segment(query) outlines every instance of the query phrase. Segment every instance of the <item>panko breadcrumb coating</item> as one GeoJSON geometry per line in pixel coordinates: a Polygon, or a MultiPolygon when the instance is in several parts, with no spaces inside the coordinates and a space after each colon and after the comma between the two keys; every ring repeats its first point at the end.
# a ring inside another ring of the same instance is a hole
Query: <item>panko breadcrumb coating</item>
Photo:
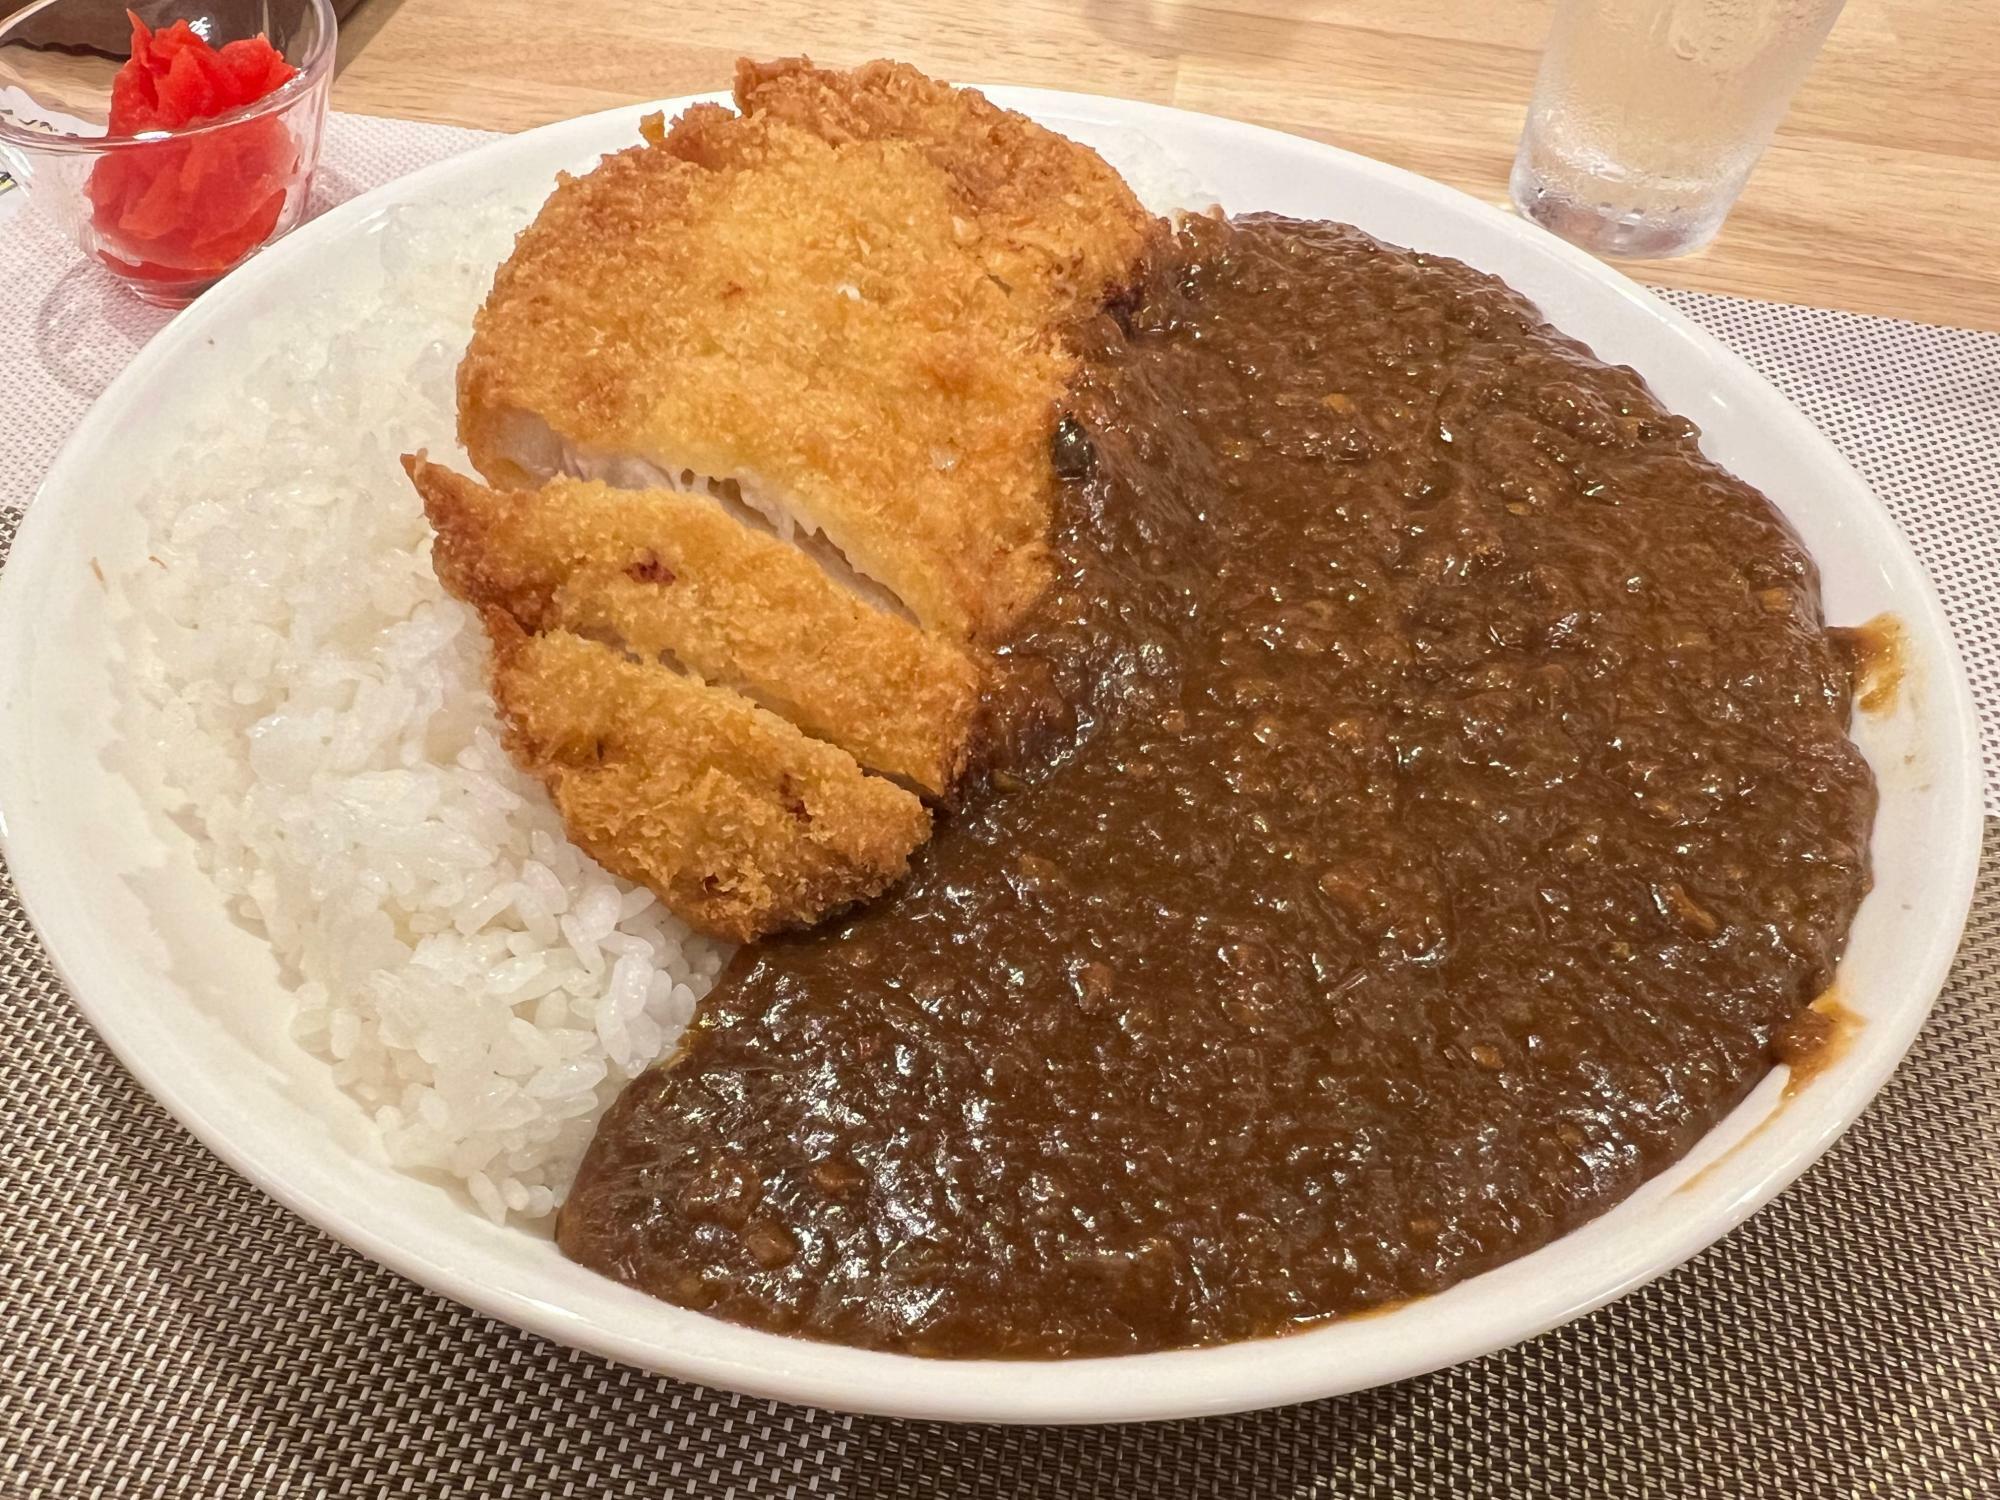
{"type": "Polygon", "coordinates": [[[737,689],[814,736],[848,751],[866,768],[905,780],[932,796],[943,796],[963,768],[978,698],[978,674],[967,653],[853,597],[799,549],[742,524],[709,498],[656,490],[620,490],[595,482],[559,478],[534,491],[496,491],[435,464],[413,459],[408,466],[437,533],[434,566],[451,593],[478,606],[499,606],[530,632],[558,628],[595,636],[612,635],[640,658],[670,657],[695,676],[737,689]]]}
{"type": "Polygon", "coordinates": [[[1046,438],[1071,367],[1061,327],[1121,283],[1138,254],[1150,221],[1122,182],[1095,154],[969,93],[888,63],[839,74],[788,61],[739,71],[740,116],[714,105],[692,107],[668,131],[651,116],[645,144],[608,157],[593,173],[561,182],[496,279],[460,373],[461,436],[478,470],[495,484],[631,468],[737,480],[747,501],[826,535],[858,572],[883,584],[923,625],[969,640],[1000,630],[1041,587],[1051,482],[1046,438]]]}
{"type": "Polygon", "coordinates": [[[908,855],[930,835],[930,814],[916,796],[884,779],[864,774],[850,756],[727,690],[704,685],[661,665],[636,662],[607,645],[562,629],[530,636],[502,609],[483,614],[495,649],[493,687],[507,730],[509,754],[546,784],[574,840],[609,870],[647,886],[694,927],[737,942],[877,894],[905,872],[908,855]]]}
{"type": "Polygon", "coordinates": [[[945,802],[972,757],[986,650],[1049,581],[1053,419],[1075,363],[1063,334],[1130,281],[1154,222],[1096,154],[981,98],[888,62],[837,73],[790,60],[738,66],[735,113],[712,104],[642,121],[644,142],[559,185],[496,276],[459,373],[460,439],[491,489],[414,458],[406,461],[439,534],[435,566],[447,589],[482,609],[496,648],[495,691],[516,758],[548,784],[578,843],[704,930],[736,939],[803,924],[883,889],[928,832],[929,814],[906,786],[945,802]]]}

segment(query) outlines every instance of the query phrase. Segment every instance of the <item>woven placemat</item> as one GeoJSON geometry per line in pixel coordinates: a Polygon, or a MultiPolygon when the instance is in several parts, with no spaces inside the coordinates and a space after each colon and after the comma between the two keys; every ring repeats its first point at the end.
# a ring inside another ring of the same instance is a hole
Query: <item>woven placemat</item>
{"type": "MultiPolygon", "coordinates": [[[[1600,1313],[1516,1349],[1386,1390],[1243,1417],[1115,1429],[997,1429],[848,1418],[701,1390],[576,1354],[468,1312],[370,1264],[279,1208],[205,1152],[127,1077],[62,995],[0,871],[0,1021],[11,1044],[0,1064],[0,1497],[559,1496],[1158,1497],[1979,1496],[2000,1487],[2000,839],[1992,823],[1968,938],[1935,1016],[1881,1099],[1801,1183],[1692,1265],[1600,1313]]],[[[1985,709],[1989,773],[2000,741],[2000,337],[1678,292],[1671,299],[1747,355],[1834,437],[1894,510],[1941,586],[1985,709]]],[[[0,241],[0,550],[55,437],[153,328],[78,273],[46,274],[25,240],[0,241]]],[[[463,146],[472,136],[399,122],[336,120],[328,161],[352,188],[463,146]]]]}

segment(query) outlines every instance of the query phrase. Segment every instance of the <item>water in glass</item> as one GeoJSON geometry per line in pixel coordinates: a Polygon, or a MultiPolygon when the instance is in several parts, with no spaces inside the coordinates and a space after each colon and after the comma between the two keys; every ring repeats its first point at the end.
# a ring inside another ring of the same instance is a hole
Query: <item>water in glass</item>
{"type": "Polygon", "coordinates": [[[1765,148],[1841,8],[1843,0],[1560,0],[1511,180],[1513,200],[1523,214],[1591,251],[1660,257],[1692,251],[1713,237],[1765,148]]]}

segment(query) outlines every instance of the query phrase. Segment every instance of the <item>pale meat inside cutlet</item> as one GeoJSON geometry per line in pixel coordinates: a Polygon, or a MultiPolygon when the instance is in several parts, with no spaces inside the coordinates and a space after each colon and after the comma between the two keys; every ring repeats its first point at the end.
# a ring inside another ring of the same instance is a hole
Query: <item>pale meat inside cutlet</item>
{"type": "Polygon", "coordinates": [[[495,491],[432,463],[408,464],[436,532],[435,568],[452,593],[478,606],[498,606],[529,631],[561,629],[615,642],[641,660],[669,659],[697,677],[735,690],[853,756],[863,767],[904,781],[934,797],[946,793],[964,766],[978,694],[978,675],[967,653],[851,596],[800,551],[746,526],[706,498],[663,491],[618,490],[599,483],[559,479],[535,491],[495,491]]]}
{"type": "Polygon", "coordinates": [[[507,418],[499,445],[514,457],[510,465],[526,476],[552,475],[597,482],[619,490],[664,490],[713,500],[740,523],[769,534],[809,557],[830,579],[869,607],[915,622],[909,611],[880,583],[857,572],[842,553],[819,531],[801,531],[791,511],[752,487],[746,494],[739,479],[720,479],[686,470],[671,472],[639,457],[585,454],[564,441],[539,418],[515,412],[507,418]]]}
{"type": "Polygon", "coordinates": [[[437,571],[449,590],[481,607],[496,648],[494,689],[516,759],[548,785],[578,843],[610,868],[647,884],[693,925],[736,939],[803,924],[885,888],[929,832],[929,813],[906,786],[946,801],[976,749],[983,651],[1048,583],[1052,421],[1074,364],[1062,331],[1128,280],[1151,223],[1121,181],[1092,153],[980,99],[886,63],[839,75],[794,62],[738,70],[739,115],[698,105],[666,131],[657,116],[642,123],[646,142],[559,186],[497,276],[460,372],[460,433],[474,464],[504,495],[410,460],[438,531],[437,571]]]}

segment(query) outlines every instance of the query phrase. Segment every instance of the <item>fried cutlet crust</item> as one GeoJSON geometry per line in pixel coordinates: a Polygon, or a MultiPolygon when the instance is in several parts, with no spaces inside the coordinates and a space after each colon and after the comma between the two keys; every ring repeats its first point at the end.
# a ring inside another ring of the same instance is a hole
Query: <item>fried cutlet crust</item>
{"type": "Polygon", "coordinates": [[[877,894],[905,872],[908,854],[929,836],[930,815],[916,796],[881,778],[865,775],[846,753],[817,741],[733,692],[698,682],[660,665],[632,661],[614,648],[563,629],[530,636],[504,609],[490,607],[482,614],[494,646],[493,687],[513,757],[547,786],[575,841],[608,869],[652,888],[689,923],[732,942],[814,920],[831,909],[877,894]]]}
{"type": "Polygon", "coordinates": [[[739,690],[811,735],[845,749],[869,769],[906,780],[931,796],[943,796],[963,769],[978,699],[979,673],[966,653],[858,600],[798,549],[740,523],[709,498],[664,491],[623,491],[598,483],[559,478],[534,491],[497,491],[417,457],[404,461],[437,533],[433,565],[449,592],[479,607],[500,606],[529,632],[558,629],[615,637],[641,659],[668,655],[698,677],[739,690]]]}
{"type": "Polygon", "coordinates": [[[1130,279],[1154,224],[1097,155],[981,98],[888,63],[841,74],[794,61],[738,67],[738,115],[712,104],[642,121],[643,143],[558,186],[497,275],[459,372],[460,435],[476,469],[506,495],[412,464],[439,532],[435,563],[448,588],[481,608],[496,647],[495,690],[517,760],[547,782],[578,843],[706,930],[738,939],[808,922],[883,889],[930,827],[921,802],[864,764],[947,802],[969,759],[990,646],[1051,581],[1052,426],[1075,362],[1063,334],[1130,279]],[[735,494],[772,524],[759,532],[696,492],[735,494]],[[556,477],[614,478],[636,493],[556,477]]]}
{"type": "Polygon", "coordinates": [[[1011,610],[1038,585],[1021,552],[1041,543],[1043,454],[1035,440],[1066,376],[1055,342],[1021,329],[1004,293],[954,241],[948,185],[909,143],[887,143],[841,152],[795,130],[757,130],[734,170],[704,172],[653,146],[610,158],[590,176],[560,186],[521,242],[480,317],[461,377],[462,439],[482,475],[510,483],[509,417],[522,410],[539,416],[584,463],[633,456],[661,468],[727,478],[781,501],[802,526],[824,533],[857,571],[883,584],[924,624],[967,639],[989,609],[1011,610]]]}
{"type": "Polygon", "coordinates": [[[885,585],[926,626],[965,641],[994,635],[1046,582],[1050,420],[1073,364],[1059,337],[1064,322],[1095,304],[1137,258],[1149,221],[1127,189],[1094,154],[981,99],[888,64],[839,75],[793,62],[743,75],[744,116],[711,105],[689,109],[670,131],[649,119],[647,142],[561,183],[497,277],[460,373],[461,436],[478,470],[496,484],[524,482],[516,436],[521,412],[547,423],[576,463],[637,457],[662,469],[735,479],[830,539],[858,572],[885,585]]]}
{"type": "Polygon", "coordinates": [[[817,68],[804,57],[764,62],[739,58],[733,95],[743,115],[793,126],[837,146],[872,140],[908,140],[949,177],[980,233],[973,243],[989,270],[1015,286],[1042,286],[1066,314],[1079,305],[1094,306],[1127,282],[1151,221],[1120,177],[1100,156],[1022,116],[994,105],[981,94],[928,77],[913,67],[889,61],[873,61],[848,72],[817,68]]]}

